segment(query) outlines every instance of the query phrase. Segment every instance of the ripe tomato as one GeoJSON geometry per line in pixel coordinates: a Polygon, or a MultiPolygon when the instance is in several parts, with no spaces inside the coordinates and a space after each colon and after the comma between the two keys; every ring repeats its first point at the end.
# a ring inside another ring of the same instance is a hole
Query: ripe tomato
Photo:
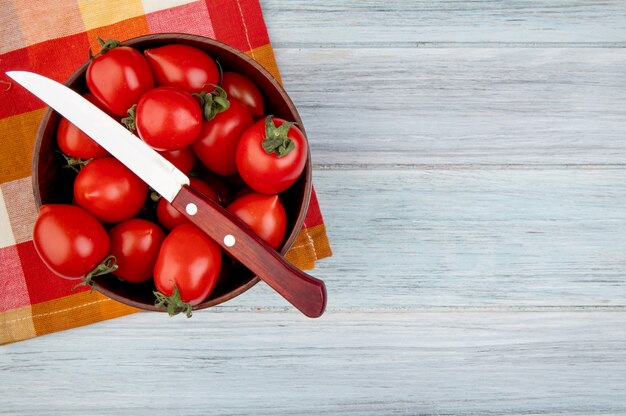
{"type": "Polygon", "coordinates": [[[268,243],[275,249],[279,248],[283,240],[286,230],[286,224],[287,220],[285,211],[278,195],[268,195],[251,192],[243,195],[228,206],[227,209],[252,228],[254,232],[268,243]]]}
{"type": "Polygon", "coordinates": [[[147,91],[154,87],[154,80],[148,63],[142,54],[133,48],[122,46],[116,46],[116,41],[109,41],[103,44],[102,52],[91,60],[86,72],[86,79],[88,88],[98,101],[109,111],[118,116],[126,116],[128,110],[132,105],[137,103],[140,97],[147,91]]]}
{"type": "Polygon", "coordinates": [[[190,172],[193,168],[196,161],[196,157],[193,151],[190,146],[181,149],[168,151],[158,151],[162,156],[169,161],[181,171],[186,174],[190,172]]]}
{"type": "Polygon", "coordinates": [[[143,282],[151,278],[159,251],[165,235],[161,228],[157,225],[149,221],[135,218],[119,223],[109,230],[109,236],[111,244],[110,253],[115,257],[118,268],[112,273],[115,275],[127,281],[135,283],[143,282]]]}
{"type": "Polygon", "coordinates": [[[308,152],[308,148],[305,136],[296,126],[281,119],[269,116],[263,121],[259,121],[246,131],[240,139],[236,155],[236,162],[239,173],[246,184],[258,192],[269,194],[277,194],[287,189],[299,178],[306,164],[308,152]]]}
{"type": "MultiPolygon", "coordinates": [[[[85,160],[101,157],[109,156],[108,152],[96,142],[84,133],[73,124],[66,119],[62,117],[57,130],[57,141],[61,151],[68,156],[85,160]]],[[[83,96],[92,103],[98,106],[102,106],[100,104],[90,92],[83,96]]]]}
{"type": "MultiPolygon", "coordinates": [[[[181,225],[190,222],[184,215],[177,210],[165,199],[161,198],[158,203],[156,212],[159,223],[167,229],[172,230],[181,225]]],[[[209,198],[218,201],[219,197],[215,190],[211,186],[196,178],[190,178],[190,186],[203,194],[209,198]]]]}
{"type": "Polygon", "coordinates": [[[74,183],[74,198],[76,203],[88,211],[100,221],[113,223],[126,220],[134,216],[141,210],[147,197],[148,187],[142,180],[115,158],[109,157],[96,159],[88,163],[78,174],[74,183]]]}
{"type": "Polygon", "coordinates": [[[193,224],[183,224],[172,231],[165,239],[161,247],[154,270],[154,281],[158,292],[154,292],[157,299],[156,305],[166,307],[169,314],[173,315],[182,312],[186,312],[188,317],[191,316],[191,306],[199,304],[209,296],[216,284],[221,266],[222,255],[220,246],[193,224]]]}
{"type": "Polygon", "coordinates": [[[253,125],[253,120],[245,106],[235,99],[229,99],[230,105],[225,111],[219,113],[211,120],[203,122],[202,129],[198,138],[192,145],[193,149],[198,157],[208,169],[223,176],[237,174],[236,157],[237,147],[240,137],[247,129],[253,125]]]}
{"type": "Polygon", "coordinates": [[[264,107],[263,96],[255,84],[248,78],[238,73],[228,71],[223,73],[221,82],[221,86],[226,92],[229,98],[235,98],[245,105],[253,118],[263,115],[264,111],[264,107]]]}
{"type": "Polygon", "coordinates": [[[212,91],[214,87],[206,86],[206,84],[217,84],[219,81],[219,73],[218,68],[214,60],[206,53],[196,48],[186,45],[176,44],[172,44],[156,48],[144,50],[144,54],[153,72],[158,86],[170,86],[179,88],[191,93],[196,93],[202,91],[212,91]]]}
{"type": "Polygon", "coordinates": [[[33,235],[33,243],[38,254],[46,266],[57,275],[70,279],[79,279],[88,275],[98,267],[108,254],[110,246],[109,237],[100,223],[91,214],[79,207],[70,205],[53,204],[42,206],[34,226],[33,235]]]}
{"type": "Polygon", "coordinates": [[[139,136],[149,145],[158,150],[177,150],[188,146],[195,141],[201,131],[202,123],[202,112],[196,100],[188,93],[172,87],[159,87],[149,91],[142,96],[137,105],[136,112],[136,126],[139,136]]]}

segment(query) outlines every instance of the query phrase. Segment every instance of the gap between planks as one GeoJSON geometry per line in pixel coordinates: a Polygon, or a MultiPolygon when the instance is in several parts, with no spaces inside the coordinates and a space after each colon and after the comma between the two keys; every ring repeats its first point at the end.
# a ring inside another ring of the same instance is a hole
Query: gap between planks
{"type": "Polygon", "coordinates": [[[426,171],[439,170],[533,170],[622,170],[626,168],[626,164],[617,163],[597,164],[556,163],[552,164],[444,164],[420,164],[400,163],[396,164],[392,163],[319,163],[313,162],[313,170],[333,171],[332,170],[349,171],[393,170],[426,170],[426,171]]]}
{"type": "Polygon", "coordinates": [[[561,49],[576,48],[606,48],[610,49],[617,48],[626,48],[626,42],[483,42],[447,42],[443,41],[431,42],[410,41],[380,42],[375,41],[359,42],[283,42],[280,41],[271,43],[275,49],[340,49],[344,48],[357,49],[404,49],[427,48],[437,49],[452,48],[539,48],[546,49],[557,48],[561,49]]]}
{"type": "MultiPolygon", "coordinates": [[[[592,305],[556,306],[529,306],[525,305],[491,306],[474,306],[468,305],[466,306],[411,307],[334,307],[327,310],[324,315],[334,314],[355,313],[369,313],[384,314],[407,313],[484,313],[515,313],[522,312],[535,313],[539,312],[544,313],[586,313],[593,312],[622,313],[626,312],[626,305],[614,305],[610,306],[592,305]]],[[[257,307],[253,306],[245,307],[237,307],[219,306],[213,309],[204,311],[198,311],[193,313],[239,313],[244,312],[267,313],[286,313],[291,312],[298,313],[291,307],[257,307]]]]}

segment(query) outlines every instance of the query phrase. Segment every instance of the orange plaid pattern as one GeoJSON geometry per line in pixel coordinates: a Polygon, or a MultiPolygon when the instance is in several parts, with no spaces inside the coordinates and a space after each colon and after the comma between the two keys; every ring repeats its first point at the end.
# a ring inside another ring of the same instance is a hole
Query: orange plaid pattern
{"type": "MultiPolygon", "coordinates": [[[[86,59],[88,49],[98,50],[97,36],[122,40],[145,34],[169,32],[192,33],[218,39],[247,53],[280,79],[259,4],[256,0],[217,1],[159,0],[76,0],[63,2],[48,0],[35,2],[23,0],[7,0],[0,11],[0,91],[3,95],[0,105],[0,131],[2,135],[0,158],[0,265],[0,345],[132,313],[137,310],[84,288],[71,291],[76,282],[60,279],[47,270],[36,254],[31,238],[31,230],[37,214],[31,187],[30,162],[36,130],[44,111],[44,104],[20,88],[12,88],[12,83],[4,73],[9,70],[29,70],[63,82],[86,59]]],[[[305,224],[287,257],[300,268],[313,268],[315,260],[331,255],[323,221],[316,198],[313,192],[305,224]]]]}

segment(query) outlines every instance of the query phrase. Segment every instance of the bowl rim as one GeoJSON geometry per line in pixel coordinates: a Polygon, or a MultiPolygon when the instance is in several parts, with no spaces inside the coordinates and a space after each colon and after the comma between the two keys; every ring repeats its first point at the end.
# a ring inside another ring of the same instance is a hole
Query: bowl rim
{"type": "MultiPolygon", "coordinates": [[[[308,150],[306,163],[299,180],[304,176],[304,190],[303,197],[298,207],[298,214],[295,221],[294,226],[278,252],[284,256],[292,246],[301,230],[307,213],[312,191],[312,172],[310,147],[303,123],[295,105],[279,81],[266,69],[259,63],[245,53],[220,41],[199,35],[172,32],[170,33],[148,34],[127,39],[120,42],[120,46],[133,46],[148,41],[161,41],[174,43],[181,40],[204,43],[222,49],[227,53],[236,55],[262,75],[276,90],[295,118],[295,123],[304,134],[308,150]]],[[[48,105],[37,129],[31,163],[32,184],[35,204],[39,210],[42,205],[39,183],[39,158],[42,141],[45,129],[55,111],[48,105]]],[[[194,306],[193,310],[205,309],[225,302],[236,297],[250,289],[262,279],[254,274],[251,279],[232,290],[218,297],[204,301],[194,306]]],[[[164,310],[122,296],[100,285],[95,278],[93,287],[104,295],[129,306],[149,311],[164,312],[164,310]]],[[[83,75],[90,61],[86,62],[73,71],[63,84],[69,87],[83,75]]]]}

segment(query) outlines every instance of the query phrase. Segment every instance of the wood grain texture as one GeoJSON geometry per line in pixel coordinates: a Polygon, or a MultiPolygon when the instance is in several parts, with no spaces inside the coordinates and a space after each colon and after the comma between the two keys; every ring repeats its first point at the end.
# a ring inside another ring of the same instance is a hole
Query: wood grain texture
{"type": "Polygon", "coordinates": [[[626,4],[621,0],[603,1],[568,0],[554,1],[538,1],[454,0],[438,1],[420,0],[416,1],[392,0],[383,2],[372,0],[357,0],[341,1],[325,0],[307,1],[261,0],[271,39],[274,45],[281,48],[326,47],[405,47],[490,46],[509,47],[518,45],[544,47],[558,46],[562,44],[592,46],[624,46],[626,4]]]}
{"type": "Polygon", "coordinates": [[[288,415],[626,415],[626,283],[626,216],[625,123],[626,5],[623,1],[399,1],[261,0],[285,85],[301,114],[311,142],[315,184],[335,256],[318,263],[312,274],[325,280],[328,288],[328,312],[318,320],[307,320],[263,284],[216,308],[198,312],[189,320],[144,313],[4,347],[0,352],[0,414],[157,414],[288,415]]]}
{"type": "MultiPolygon", "coordinates": [[[[512,308],[589,307],[626,308],[626,209],[626,171],[622,169],[582,169],[560,170],[461,169],[457,170],[372,170],[314,171],[314,179],[335,255],[318,263],[311,274],[324,280],[328,290],[328,310],[413,310],[417,308],[464,307],[512,308]]],[[[263,285],[259,286],[224,305],[229,308],[270,309],[290,306],[263,285]]]]}
{"type": "Polygon", "coordinates": [[[277,53],[285,86],[298,108],[309,134],[314,165],[403,165],[407,166],[441,164],[622,164],[626,153],[626,126],[623,109],[626,102],[626,49],[480,49],[278,49],[277,53]]]}
{"type": "Polygon", "coordinates": [[[142,313],[108,322],[3,347],[0,362],[2,385],[0,414],[108,415],[112,414],[257,415],[440,415],[445,414],[482,415],[617,415],[626,413],[626,362],[624,313],[549,313],[332,313],[311,321],[295,313],[212,313],[205,309],[190,319],[171,319],[164,315],[142,313]]]}

